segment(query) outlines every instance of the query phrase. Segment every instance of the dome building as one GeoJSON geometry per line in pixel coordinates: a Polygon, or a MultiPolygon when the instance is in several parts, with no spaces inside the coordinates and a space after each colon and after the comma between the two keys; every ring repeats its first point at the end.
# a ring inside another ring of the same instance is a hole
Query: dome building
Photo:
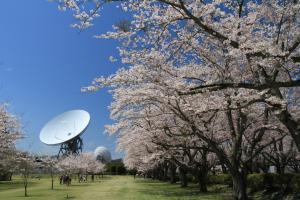
{"type": "Polygon", "coordinates": [[[96,158],[96,160],[97,160],[103,163],[109,163],[111,160],[111,155],[110,151],[105,147],[101,146],[99,147],[98,147],[95,149],[94,154],[96,158]]]}

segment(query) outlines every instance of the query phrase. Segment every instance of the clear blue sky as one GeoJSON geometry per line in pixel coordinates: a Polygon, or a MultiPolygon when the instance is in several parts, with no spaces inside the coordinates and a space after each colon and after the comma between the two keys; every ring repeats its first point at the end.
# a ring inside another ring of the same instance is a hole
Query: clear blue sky
{"type": "Polygon", "coordinates": [[[0,102],[9,102],[11,111],[21,117],[21,121],[27,138],[18,143],[18,148],[41,154],[57,153],[58,147],[48,147],[39,141],[39,131],[47,121],[59,113],[72,109],[85,109],[91,114],[91,123],[83,137],[84,145],[84,151],[92,151],[98,146],[107,146],[115,159],[123,155],[114,152],[115,146],[115,139],[104,134],[104,125],[111,123],[108,107],[111,101],[111,97],[107,90],[102,90],[96,93],[80,93],[81,87],[89,85],[94,78],[101,75],[105,76],[115,72],[118,66],[109,62],[109,55],[117,56],[117,42],[112,40],[104,40],[94,39],[93,35],[111,30],[111,25],[123,18],[124,14],[113,6],[105,7],[103,16],[97,19],[97,24],[93,27],[80,33],[69,25],[75,21],[71,14],[58,11],[57,4],[51,3],[46,0],[22,0],[16,1],[2,0],[0,10],[0,102]]]}

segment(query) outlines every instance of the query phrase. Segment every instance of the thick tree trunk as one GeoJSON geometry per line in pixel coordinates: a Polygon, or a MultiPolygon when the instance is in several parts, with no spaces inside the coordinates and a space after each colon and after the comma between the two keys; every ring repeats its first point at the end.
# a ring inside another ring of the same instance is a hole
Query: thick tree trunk
{"type": "Polygon", "coordinates": [[[233,185],[233,199],[236,200],[248,200],[246,189],[246,179],[244,175],[240,173],[236,173],[238,174],[232,175],[233,185]]]}
{"type": "Polygon", "coordinates": [[[282,166],[279,162],[276,166],[276,173],[280,174],[284,174],[285,168],[286,167],[282,166]]]}
{"type": "Polygon", "coordinates": [[[289,131],[299,151],[300,151],[300,126],[299,124],[287,110],[283,110],[285,111],[279,112],[281,113],[277,115],[278,119],[284,124],[289,131]]]}
{"type": "Polygon", "coordinates": [[[160,166],[157,170],[157,179],[161,181],[164,181],[164,170],[163,166],[160,166]]]}
{"type": "Polygon", "coordinates": [[[152,170],[152,174],[151,177],[153,180],[156,179],[156,170],[152,170]]]}
{"type": "Polygon", "coordinates": [[[182,187],[187,187],[188,186],[187,175],[187,170],[182,167],[179,167],[180,176],[181,186],[182,187]]]}
{"type": "Polygon", "coordinates": [[[168,181],[168,167],[166,164],[164,167],[163,177],[163,181],[168,181]]]}
{"type": "Polygon", "coordinates": [[[176,182],[176,166],[171,166],[170,169],[170,182],[171,184],[175,184],[176,182]]]}
{"type": "Polygon", "coordinates": [[[207,174],[206,170],[202,170],[204,171],[199,171],[197,176],[198,180],[199,188],[200,192],[205,192],[209,191],[207,189],[207,174]]]}

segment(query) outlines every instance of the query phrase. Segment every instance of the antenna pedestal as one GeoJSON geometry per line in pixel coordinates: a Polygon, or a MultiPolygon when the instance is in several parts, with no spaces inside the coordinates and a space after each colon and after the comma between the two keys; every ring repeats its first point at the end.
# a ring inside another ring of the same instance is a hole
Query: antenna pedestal
{"type": "Polygon", "coordinates": [[[79,155],[82,151],[83,145],[82,138],[81,140],[80,136],[78,136],[66,142],[61,144],[59,152],[57,157],[63,156],[67,156],[72,154],[73,155],[79,155]]]}

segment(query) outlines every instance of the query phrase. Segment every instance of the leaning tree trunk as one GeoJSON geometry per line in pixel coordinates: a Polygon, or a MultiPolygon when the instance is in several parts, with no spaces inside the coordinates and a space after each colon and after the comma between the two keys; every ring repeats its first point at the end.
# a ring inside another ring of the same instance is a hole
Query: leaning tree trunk
{"type": "Polygon", "coordinates": [[[300,151],[300,126],[287,111],[283,113],[282,113],[280,117],[279,118],[282,123],[286,126],[290,133],[295,143],[298,150],[300,151]]]}
{"type": "Polygon", "coordinates": [[[241,173],[239,172],[233,175],[232,174],[233,188],[233,196],[234,200],[248,200],[246,189],[247,189],[246,184],[246,176],[245,176],[241,173]]]}
{"type": "MultiPolygon", "coordinates": [[[[275,113],[275,116],[285,125],[294,141],[299,152],[300,150],[300,125],[295,118],[291,115],[287,109],[285,109],[280,112],[275,113]]],[[[273,88],[271,91],[275,96],[281,99],[283,99],[281,92],[279,89],[280,88],[273,88]]]]}

